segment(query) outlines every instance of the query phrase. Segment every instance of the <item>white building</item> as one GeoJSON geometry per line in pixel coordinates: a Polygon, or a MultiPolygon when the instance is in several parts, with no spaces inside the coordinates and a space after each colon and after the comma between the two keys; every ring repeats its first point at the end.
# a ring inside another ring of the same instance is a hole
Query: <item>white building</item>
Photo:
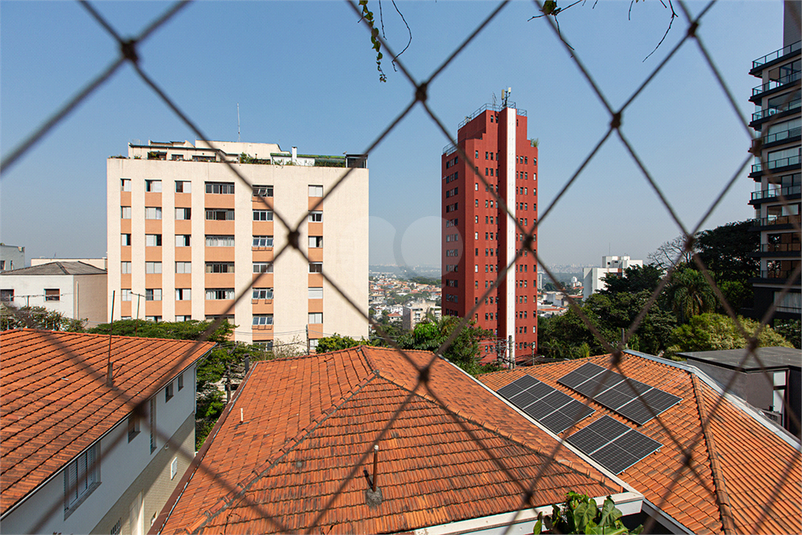
{"type": "Polygon", "coordinates": [[[290,342],[308,335],[314,348],[317,338],[336,333],[358,339],[368,335],[368,321],[323,279],[322,270],[366,315],[368,308],[368,175],[365,156],[313,156],[281,151],[277,144],[258,143],[212,142],[220,151],[210,149],[208,142],[198,141],[129,145],[128,156],[107,159],[108,209],[109,303],[116,294],[115,318],[139,318],[170,321],[215,319],[223,315],[237,326],[234,337],[239,341],[272,343],[279,340],[290,342]],[[302,221],[298,242],[307,259],[291,248],[278,256],[288,243],[289,231],[275,214],[285,217],[290,228],[302,221]],[[351,172],[321,205],[320,200],[346,172],[351,172]],[[229,162],[248,182],[242,182],[223,161],[229,162]],[[237,302],[236,297],[245,290],[247,295],[237,302]]]}
{"type": "Polygon", "coordinates": [[[107,272],[94,266],[79,262],[54,262],[46,264],[13,270],[0,273],[0,300],[18,307],[42,307],[59,313],[68,318],[88,321],[90,326],[108,322],[106,305],[107,287],[107,272]]]}
{"type": "Polygon", "coordinates": [[[584,268],[583,295],[583,299],[587,299],[594,293],[595,293],[607,287],[603,280],[608,273],[616,274],[620,277],[627,268],[636,266],[643,267],[643,260],[633,260],[628,256],[602,256],[602,267],[584,268]]]}
{"type": "Polygon", "coordinates": [[[16,269],[25,267],[25,248],[21,246],[13,246],[0,243],[0,272],[8,270],[16,269]]]}
{"type": "Polygon", "coordinates": [[[404,306],[403,313],[402,326],[404,330],[413,330],[417,324],[426,319],[430,313],[437,321],[441,318],[441,307],[436,306],[434,302],[426,301],[419,301],[417,302],[412,302],[404,306]]]}
{"type": "Polygon", "coordinates": [[[214,347],[214,343],[140,338],[23,329],[0,332],[1,361],[3,372],[3,409],[0,420],[3,431],[0,470],[0,520],[4,533],[85,533],[144,534],[173,491],[195,455],[195,375],[197,362],[214,347]],[[137,416],[132,409],[141,403],[144,412],[137,416]],[[111,385],[107,382],[110,362],[112,373],[111,385]]]}

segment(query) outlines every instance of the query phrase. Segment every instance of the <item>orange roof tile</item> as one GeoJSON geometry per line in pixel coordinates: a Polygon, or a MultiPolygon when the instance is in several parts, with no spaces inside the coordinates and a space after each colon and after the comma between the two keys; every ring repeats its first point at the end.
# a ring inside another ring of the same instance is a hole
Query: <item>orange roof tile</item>
{"type": "Polygon", "coordinates": [[[256,363],[196,461],[196,468],[183,477],[189,480],[184,492],[174,494],[157,523],[163,533],[197,532],[216,533],[287,532],[318,528],[327,533],[358,532],[384,533],[410,530],[522,509],[523,492],[539,477],[531,503],[540,506],[563,501],[568,489],[599,497],[627,490],[567,449],[561,451],[556,462],[547,461],[556,444],[555,438],[524,419],[490,391],[451,364],[427,352],[409,350],[410,362],[394,349],[363,347],[323,354],[256,363]],[[373,445],[378,443],[380,506],[370,506],[366,497],[373,465],[373,445]],[[428,378],[419,385],[420,370],[430,363],[428,378]]]}
{"type": "Polygon", "coordinates": [[[606,414],[663,444],[662,448],[624,471],[618,476],[644,495],[646,499],[695,533],[802,533],[802,471],[799,444],[762,417],[742,409],[728,396],[722,396],[705,375],[694,368],[661,359],[625,353],[620,368],[614,371],[681,397],[682,401],[642,426],[636,425],[612,411],[555,381],[589,361],[608,368],[611,361],[610,356],[599,356],[482,375],[478,379],[496,391],[523,375],[528,374],[582,401],[586,401],[596,412],[562,434],[567,437],[606,414]],[[693,470],[681,468],[684,449],[690,449],[693,455],[693,470]],[[701,421],[709,419],[709,424],[704,431],[701,421]],[[765,507],[767,516],[759,522],[765,507]]]}
{"type": "Polygon", "coordinates": [[[215,343],[112,336],[102,335],[22,329],[0,332],[0,387],[3,393],[0,408],[0,427],[2,431],[2,447],[0,451],[0,514],[4,514],[28,493],[61,469],[70,461],[128,415],[136,403],[147,399],[162,388],[170,380],[210,350],[215,343]],[[105,385],[110,348],[113,367],[114,385],[111,389],[105,385]]]}

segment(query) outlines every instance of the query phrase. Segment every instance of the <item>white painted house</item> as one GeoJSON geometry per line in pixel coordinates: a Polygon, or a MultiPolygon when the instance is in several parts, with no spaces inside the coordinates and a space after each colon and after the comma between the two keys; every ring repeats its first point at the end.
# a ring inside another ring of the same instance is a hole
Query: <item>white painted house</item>
{"type": "Polygon", "coordinates": [[[195,433],[195,378],[197,362],[213,348],[214,343],[112,336],[24,329],[0,332],[3,403],[0,419],[3,435],[0,463],[0,521],[3,533],[81,533],[144,534],[194,457],[195,433]]]}

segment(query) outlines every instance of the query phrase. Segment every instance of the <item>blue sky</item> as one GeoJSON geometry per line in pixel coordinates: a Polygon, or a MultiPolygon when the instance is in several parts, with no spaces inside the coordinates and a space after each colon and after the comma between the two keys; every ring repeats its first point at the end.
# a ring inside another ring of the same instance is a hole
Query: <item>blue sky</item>
{"type": "MultiPolygon", "coordinates": [[[[237,103],[240,107],[242,141],[276,142],[286,149],[294,145],[303,153],[334,154],[363,152],[412,99],[413,87],[384,57],[388,83],[379,83],[369,37],[352,10],[344,2],[201,1],[188,6],[138,48],[142,67],[212,140],[237,140],[237,103]]],[[[108,156],[126,153],[129,141],[196,139],[127,64],[0,178],[0,241],[26,247],[27,256],[97,257],[106,255],[105,162],[108,156]]],[[[437,77],[429,91],[429,105],[453,136],[459,121],[509,86],[517,106],[528,111],[530,137],[540,139],[539,206],[541,215],[607,129],[610,118],[556,36],[542,20],[528,20],[536,11],[533,3],[515,0],[437,77]]],[[[624,113],[622,130],[686,226],[693,227],[747,155],[750,139],[693,41],[685,45],[624,113]]],[[[115,43],[77,2],[3,1],[0,5],[0,151],[3,157],[118,55],[115,43]]],[[[545,264],[596,263],[608,252],[642,258],[680,232],[620,142],[611,137],[539,227],[539,252],[545,264]]],[[[440,153],[448,141],[419,105],[370,154],[371,263],[440,264],[440,153]]],[[[560,28],[613,107],[619,108],[684,35],[687,25],[682,13],[660,49],[644,62],[665,31],[670,13],[656,0],[636,3],[628,20],[629,1],[587,1],[559,14],[560,28]]],[[[752,60],[781,47],[782,3],[778,0],[722,1],[711,8],[698,31],[745,118],[755,110],[747,100],[758,80],[748,75],[752,60]]],[[[427,78],[497,4],[486,2],[426,1],[397,2],[414,35],[403,61],[416,80],[427,78]]],[[[98,2],[94,4],[120,34],[132,37],[169,5],[153,2],[98,2]]],[[[747,202],[754,185],[744,171],[703,229],[753,216],[747,202]]],[[[398,51],[405,46],[408,32],[388,0],[381,3],[387,40],[398,51]]],[[[705,4],[690,2],[691,12],[699,12],[705,4]]],[[[378,1],[369,2],[378,17],[378,1]]]]}

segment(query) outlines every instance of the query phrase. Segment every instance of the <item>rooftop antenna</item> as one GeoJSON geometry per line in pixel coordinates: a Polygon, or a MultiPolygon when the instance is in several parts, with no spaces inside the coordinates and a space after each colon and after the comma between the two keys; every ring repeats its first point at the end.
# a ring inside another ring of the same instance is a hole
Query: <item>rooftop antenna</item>
{"type": "Polygon", "coordinates": [[[242,141],[241,140],[240,131],[240,120],[239,103],[237,103],[237,111],[238,131],[238,142],[242,141]]]}
{"type": "Polygon", "coordinates": [[[492,102],[494,107],[496,106],[497,102],[497,98],[494,92],[492,94],[492,102]]]}

